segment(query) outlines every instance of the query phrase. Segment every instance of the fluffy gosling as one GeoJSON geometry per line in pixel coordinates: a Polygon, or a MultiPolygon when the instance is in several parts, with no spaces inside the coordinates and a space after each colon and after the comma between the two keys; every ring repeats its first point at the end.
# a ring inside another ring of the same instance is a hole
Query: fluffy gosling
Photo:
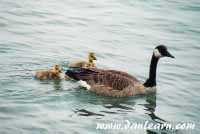
{"type": "Polygon", "coordinates": [[[89,68],[96,68],[96,66],[94,60],[98,60],[97,59],[94,52],[89,52],[88,57],[88,61],[75,61],[69,64],[69,67],[74,67],[89,68]]]}
{"type": "Polygon", "coordinates": [[[57,64],[53,67],[55,68],[51,70],[41,70],[36,72],[35,75],[36,78],[41,80],[52,79],[62,79],[63,78],[61,70],[61,66],[57,64]]]}

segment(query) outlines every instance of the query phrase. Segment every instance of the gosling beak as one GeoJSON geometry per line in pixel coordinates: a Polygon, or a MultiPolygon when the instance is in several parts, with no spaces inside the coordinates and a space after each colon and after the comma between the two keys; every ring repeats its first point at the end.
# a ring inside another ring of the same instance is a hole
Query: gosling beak
{"type": "Polygon", "coordinates": [[[97,58],[95,57],[93,57],[93,60],[97,60],[97,58]]]}
{"type": "Polygon", "coordinates": [[[174,58],[175,58],[172,54],[167,51],[166,52],[165,56],[167,57],[174,58]]]}
{"type": "Polygon", "coordinates": [[[60,71],[59,69],[59,73],[62,73],[61,69],[60,71]]]}

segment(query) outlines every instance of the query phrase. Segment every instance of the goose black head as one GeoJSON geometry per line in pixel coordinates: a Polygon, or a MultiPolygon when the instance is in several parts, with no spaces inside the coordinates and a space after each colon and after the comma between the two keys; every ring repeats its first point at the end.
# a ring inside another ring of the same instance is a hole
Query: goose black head
{"type": "Polygon", "coordinates": [[[175,58],[175,57],[171,54],[170,53],[165,45],[160,45],[155,48],[153,53],[156,58],[166,57],[175,58]]]}

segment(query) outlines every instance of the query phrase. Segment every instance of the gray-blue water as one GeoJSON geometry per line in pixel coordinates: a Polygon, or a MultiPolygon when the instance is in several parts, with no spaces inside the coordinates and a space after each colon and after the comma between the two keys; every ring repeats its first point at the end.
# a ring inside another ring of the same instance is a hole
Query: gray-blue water
{"type": "Polygon", "coordinates": [[[200,97],[200,37],[200,2],[197,0],[162,0],[100,0],[98,1],[88,0],[0,0],[0,108],[0,134],[53,134],[104,133],[114,134],[115,133],[154,134],[170,134],[174,133],[181,134],[196,134],[200,132],[200,109],[199,105],[200,97]],[[149,66],[153,48],[159,44],[164,44],[168,46],[171,53],[175,55],[176,59],[171,59],[165,58],[160,60],[157,75],[158,92],[152,95],[123,98],[115,98],[98,96],[81,88],[73,81],[41,81],[33,79],[33,72],[40,69],[49,69],[55,64],[61,64],[64,66],[70,61],[77,59],[87,59],[86,55],[88,51],[94,51],[97,55],[98,60],[97,65],[100,68],[105,68],[121,70],[136,76],[140,80],[144,82],[148,75],[149,66]],[[177,131],[155,130],[150,131],[146,130],[96,130],[96,123],[111,123],[124,122],[126,119],[132,122],[141,123],[148,121],[153,123],[160,118],[168,122],[177,123],[192,122],[196,123],[195,130],[181,130],[177,131]]]}

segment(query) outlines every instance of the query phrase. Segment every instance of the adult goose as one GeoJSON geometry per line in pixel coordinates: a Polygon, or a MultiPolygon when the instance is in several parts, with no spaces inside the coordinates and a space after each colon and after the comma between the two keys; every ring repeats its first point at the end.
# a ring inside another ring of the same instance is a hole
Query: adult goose
{"type": "Polygon", "coordinates": [[[140,83],[135,77],[125,72],[113,70],[107,70],[94,68],[88,69],[90,68],[69,68],[66,72],[67,75],[74,79],[80,81],[81,85],[85,87],[89,90],[94,92],[100,95],[110,96],[119,97],[127,96],[131,96],[139,94],[144,94],[152,92],[156,92],[156,71],[158,62],[160,58],[165,57],[167,57],[176,58],[168,52],[167,47],[163,45],[159,45],[154,49],[152,57],[150,66],[149,77],[144,84],[140,83]]]}

